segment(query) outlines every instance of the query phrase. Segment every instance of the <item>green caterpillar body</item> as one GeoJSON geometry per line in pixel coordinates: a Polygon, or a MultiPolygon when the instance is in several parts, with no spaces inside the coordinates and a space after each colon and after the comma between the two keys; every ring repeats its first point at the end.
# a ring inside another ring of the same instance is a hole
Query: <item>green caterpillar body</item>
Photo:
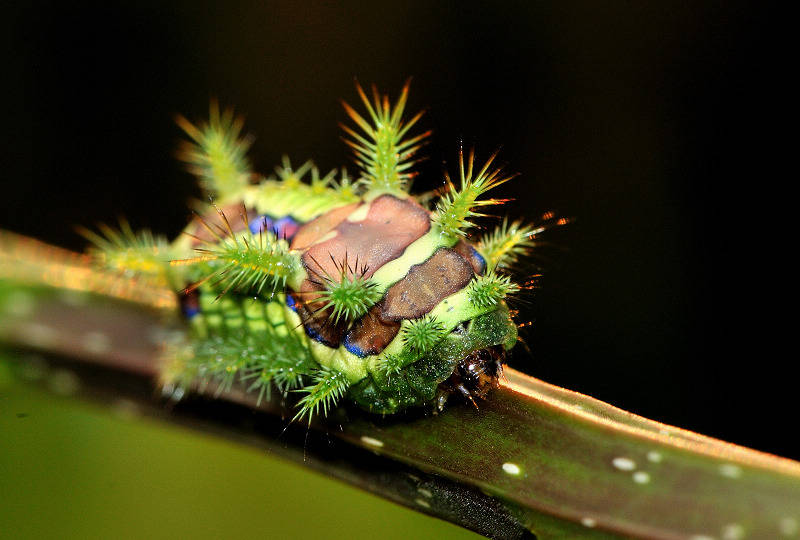
{"type": "Polygon", "coordinates": [[[165,385],[190,385],[214,380],[222,389],[240,379],[250,391],[268,394],[272,388],[303,391],[298,417],[325,413],[343,397],[374,413],[393,414],[415,406],[431,405],[438,411],[453,392],[474,402],[498,385],[507,351],[517,342],[517,329],[504,299],[520,289],[504,272],[534,245],[533,236],[543,229],[505,223],[473,246],[467,234],[479,207],[502,202],[478,197],[509,179],[490,169],[491,159],[475,174],[472,155],[460,158],[460,186],[445,178],[448,190],[430,210],[425,199],[408,194],[410,159],[429,134],[405,137],[421,115],[402,121],[408,86],[393,107],[376,93],[372,104],[358,87],[371,123],[345,104],[345,109],[362,132],[345,127],[362,176],[352,183],[344,173],[337,181],[334,171],[322,178],[310,162],[294,170],[286,158],[274,178],[259,178],[251,172],[244,156],[250,141],[239,137],[242,121],[213,107],[210,122],[199,127],[178,119],[194,142],[185,145],[182,156],[214,199],[173,243],[126,232],[92,236],[104,265],[165,279],[175,289],[192,336],[185,346],[171,352],[162,372],[165,385]],[[310,172],[310,184],[302,180],[310,172]]]}

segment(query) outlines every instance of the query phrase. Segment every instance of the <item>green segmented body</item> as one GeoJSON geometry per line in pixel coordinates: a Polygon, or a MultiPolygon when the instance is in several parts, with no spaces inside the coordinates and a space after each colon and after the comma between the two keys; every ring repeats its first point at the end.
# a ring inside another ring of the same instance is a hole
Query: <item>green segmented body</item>
{"type": "Polygon", "coordinates": [[[516,342],[517,332],[504,299],[520,288],[499,272],[532,246],[533,228],[507,224],[473,248],[466,234],[481,207],[502,201],[478,198],[490,189],[508,180],[489,168],[493,158],[474,174],[472,154],[467,162],[460,156],[460,187],[446,178],[447,191],[432,212],[407,192],[413,155],[428,134],[406,137],[420,115],[403,122],[407,86],[393,108],[386,98],[370,102],[358,87],[371,123],[346,105],[347,112],[363,133],[345,127],[362,174],[356,183],[343,174],[337,182],[334,171],[322,178],[309,162],[294,171],[287,158],[277,170],[279,179],[262,179],[252,173],[244,155],[250,140],[239,137],[241,121],[212,107],[211,122],[198,128],[180,118],[179,123],[195,142],[184,147],[182,156],[214,200],[171,246],[150,236],[135,238],[106,232],[106,238],[92,235],[105,265],[131,261],[139,269],[161,269],[161,276],[176,289],[192,332],[189,342],[166,363],[161,377],[166,383],[190,384],[212,380],[224,387],[238,380],[263,396],[275,385],[282,391],[304,390],[299,416],[326,411],[344,396],[369,411],[386,414],[433,402],[440,409],[449,393],[457,392],[473,401],[497,385],[506,353],[516,342]],[[310,172],[310,184],[301,181],[310,172]]]}
{"type": "MultiPolygon", "coordinates": [[[[387,376],[380,361],[388,355],[398,357],[404,366],[411,366],[426,352],[406,347],[402,330],[422,316],[434,317],[439,327],[438,341],[463,323],[486,313],[498,311],[501,329],[494,329],[493,339],[483,339],[482,346],[496,345],[498,330],[507,332],[501,342],[511,347],[517,335],[509,330],[508,313],[504,306],[479,307],[468,301],[466,287],[462,286],[413,318],[402,318],[392,339],[373,354],[355,354],[341,343],[332,345],[314,334],[305,320],[291,306],[298,301],[293,295],[302,288],[309,273],[308,267],[300,267],[288,281],[289,295],[278,293],[267,297],[229,294],[219,297],[219,287],[201,285],[196,292],[197,310],[189,318],[196,340],[212,340],[231,336],[241,342],[258,341],[268,335],[275,343],[292,338],[307,347],[310,363],[343,374],[351,386],[351,393],[360,396],[359,402],[374,412],[389,413],[434,399],[437,386],[449,377],[458,358],[445,354],[437,365],[426,365],[424,377],[418,366],[387,376]]],[[[237,209],[240,217],[247,212],[248,219],[231,226],[235,233],[246,224],[251,214],[281,216],[284,212],[294,220],[305,221],[291,237],[303,236],[307,226],[347,207],[347,215],[339,224],[361,223],[379,199],[335,202],[335,193],[310,194],[307,189],[299,191],[304,204],[297,204],[292,211],[281,209],[280,204],[298,203],[298,195],[277,182],[266,181],[258,186],[248,186],[240,196],[238,204],[229,199],[225,207],[237,209]]],[[[471,262],[447,246],[446,241],[432,233],[428,224],[428,230],[406,246],[372,275],[384,301],[390,288],[415,276],[415,269],[422,267],[438,253],[445,253],[466,268],[471,262]]],[[[318,239],[299,253],[308,253],[310,248],[331,239],[331,231],[322,230],[317,233],[318,239]]],[[[205,268],[184,275],[186,286],[203,277],[205,268]]],[[[405,202],[391,195],[386,194],[398,208],[417,203],[405,202]]],[[[235,371],[253,369],[244,362],[235,371]]],[[[470,269],[468,279],[472,278],[480,263],[476,262],[476,268],[470,269]]],[[[420,208],[419,213],[429,222],[428,213],[420,208]]],[[[190,249],[191,245],[176,245],[175,249],[190,249]]],[[[366,254],[353,253],[347,256],[355,258],[366,254]]],[[[403,215],[393,217],[402,223],[403,215]]],[[[450,350],[463,350],[450,344],[450,350]]],[[[237,223],[231,216],[228,223],[237,223]]],[[[185,238],[178,243],[187,244],[185,238]]],[[[361,321],[353,321],[355,327],[361,321]]]]}

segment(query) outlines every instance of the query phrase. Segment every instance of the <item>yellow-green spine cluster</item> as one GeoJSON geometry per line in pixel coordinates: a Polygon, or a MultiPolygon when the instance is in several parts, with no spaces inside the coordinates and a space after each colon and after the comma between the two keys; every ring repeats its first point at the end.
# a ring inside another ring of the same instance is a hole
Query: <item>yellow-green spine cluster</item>
{"type": "Polygon", "coordinates": [[[409,85],[407,82],[393,107],[390,104],[388,96],[381,97],[373,86],[373,102],[369,100],[359,84],[357,90],[372,123],[365,119],[347,103],[343,102],[346,112],[361,130],[362,134],[345,125],[341,125],[350,138],[345,140],[354,152],[356,163],[360,166],[363,175],[362,180],[368,190],[364,197],[368,200],[385,193],[406,196],[412,176],[410,170],[416,162],[412,158],[423,145],[430,132],[426,132],[409,138],[405,138],[409,131],[423,115],[422,111],[407,121],[403,121],[403,114],[407,101],[409,85]]]}
{"type": "Polygon", "coordinates": [[[344,321],[351,323],[363,317],[372,306],[381,299],[383,293],[379,288],[374,280],[365,277],[365,268],[359,270],[357,260],[354,267],[350,267],[346,258],[339,266],[340,271],[338,276],[322,275],[320,281],[315,282],[323,287],[319,294],[320,311],[330,310],[328,317],[333,320],[334,324],[344,321]]]}
{"type": "Polygon", "coordinates": [[[446,174],[446,182],[448,189],[437,204],[432,219],[435,227],[444,238],[453,243],[461,237],[467,237],[467,230],[475,226],[472,219],[486,216],[477,211],[478,208],[502,203],[497,199],[479,199],[483,194],[509,180],[510,176],[502,177],[500,168],[489,170],[496,155],[492,155],[477,174],[473,176],[474,158],[474,151],[471,151],[465,168],[463,149],[459,155],[459,168],[460,184],[457,188],[446,174]]]}
{"type": "Polygon", "coordinates": [[[180,115],[176,120],[194,143],[185,142],[180,149],[179,157],[187,163],[189,170],[197,176],[203,189],[210,195],[224,196],[239,191],[248,184],[251,173],[250,164],[246,157],[246,153],[252,143],[252,137],[239,137],[243,126],[243,118],[235,115],[231,109],[220,112],[217,102],[213,100],[210,107],[210,120],[197,127],[180,115]]]}

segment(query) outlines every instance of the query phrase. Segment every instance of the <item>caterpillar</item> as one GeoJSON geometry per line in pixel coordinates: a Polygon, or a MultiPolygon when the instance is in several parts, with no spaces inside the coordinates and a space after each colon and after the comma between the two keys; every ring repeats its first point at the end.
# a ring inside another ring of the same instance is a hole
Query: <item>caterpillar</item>
{"type": "Polygon", "coordinates": [[[177,122],[188,136],[178,152],[211,202],[196,207],[195,218],[173,243],[148,232],[135,233],[127,226],[83,232],[93,243],[93,256],[102,266],[171,286],[178,298],[190,337],[168,353],[161,375],[162,384],[181,388],[212,381],[222,390],[239,381],[261,400],[274,390],[301,392],[296,419],[327,413],[344,398],[372,413],[389,415],[414,407],[430,407],[438,413],[453,393],[475,404],[498,386],[507,355],[519,338],[507,299],[525,287],[513,282],[508,271],[536,245],[535,236],[546,227],[507,221],[475,240],[471,235],[485,208],[505,201],[484,195],[512,178],[493,165],[494,155],[478,168],[473,153],[460,152],[456,182],[445,172],[445,188],[434,204],[431,195],[414,196],[409,193],[418,154],[431,132],[412,133],[423,113],[405,118],[408,82],[394,103],[373,88],[371,100],[359,84],[355,85],[366,114],[342,102],[353,125],[341,125],[360,172],[356,179],[334,169],[323,176],[310,160],[295,169],[287,157],[269,178],[254,173],[246,156],[253,139],[242,134],[243,119],[211,102],[209,121],[195,125],[179,115],[177,122]]]}

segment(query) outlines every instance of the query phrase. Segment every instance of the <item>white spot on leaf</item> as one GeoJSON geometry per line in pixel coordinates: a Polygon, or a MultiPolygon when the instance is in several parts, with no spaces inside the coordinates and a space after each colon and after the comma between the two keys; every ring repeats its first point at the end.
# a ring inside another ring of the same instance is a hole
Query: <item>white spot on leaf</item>
{"type": "Polygon", "coordinates": [[[596,520],[590,517],[585,517],[581,519],[581,524],[585,526],[585,527],[592,528],[596,526],[596,520]]]}
{"type": "Polygon", "coordinates": [[[636,471],[632,476],[635,483],[641,484],[645,484],[649,483],[651,478],[649,473],[642,471],[636,471]]]}
{"type": "Polygon", "coordinates": [[[362,436],[361,439],[362,442],[367,445],[379,448],[384,446],[384,442],[374,438],[366,436],[362,436]]]}
{"type": "Polygon", "coordinates": [[[733,464],[723,464],[719,466],[719,471],[721,475],[726,477],[735,479],[741,477],[742,472],[741,468],[737,465],[733,464]]]}
{"type": "Polygon", "coordinates": [[[636,467],[636,463],[632,459],[625,457],[615,457],[612,461],[612,465],[616,468],[623,471],[633,471],[636,467]]]}
{"type": "Polygon", "coordinates": [[[26,340],[33,345],[41,347],[48,347],[53,345],[58,339],[58,332],[54,329],[45,325],[37,323],[31,323],[22,327],[21,332],[26,340]]]}
{"type": "Polygon", "coordinates": [[[106,334],[94,331],[96,332],[89,332],[84,336],[83,345],[86,350],[91,353],[100,355],[109,352],[111,349],[111,340],[106,334]]]}
{"type": "Polygon", "coordinates": [[[739,524],[734,523],[726,525],[722,528],[722,540],[740,540],[744,538],[745,534],[744,527],[739,524]]]}
{"type": "Polygon", "coordinates": [[[503,471],[511,475],[517,476],[521,473],[521,469],[517,464],[509,462],[505,462],[502,466],[503,471]]]}
{"type": "Polygon", "coordinates": [[[654,463],[658,463],[662,462],[663,458],[663,456],[660,452],[656,451],[651,451],[647,453],[647,458],[650,462],[654,463]]]}

